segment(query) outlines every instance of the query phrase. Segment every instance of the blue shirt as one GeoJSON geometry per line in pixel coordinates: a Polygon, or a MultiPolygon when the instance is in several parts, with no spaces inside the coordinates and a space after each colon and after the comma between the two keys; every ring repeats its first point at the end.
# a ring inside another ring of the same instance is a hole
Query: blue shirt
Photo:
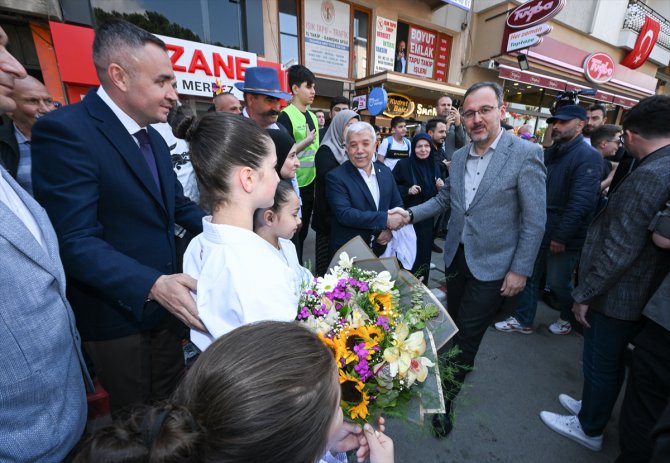
{"type": "Polygon", "coordinates": [[[17,177],[16,179],[20,186],[32,196],[33,196],[31,170],[31,161],[30,142],[15,125],[14,127],[15,135],[19,149],[19,162],[17,170],[17,177]]]}

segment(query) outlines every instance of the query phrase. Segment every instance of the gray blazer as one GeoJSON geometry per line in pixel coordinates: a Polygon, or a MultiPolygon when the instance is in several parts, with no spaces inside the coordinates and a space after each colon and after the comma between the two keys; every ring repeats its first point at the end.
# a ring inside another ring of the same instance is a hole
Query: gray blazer
{"type": "Polygon", "coordinates": [[[0,166],[0,174],[7,181],[30,211],[42,232],[46,250],[37,242],[23,222],[0,200],[0,305],[0,461],[61,462],[81,436],[86,424],[87,414],[86,392],[84,378],[90,383],[80,348],[80,339],[75,324],[74,315],[66,299],[65,277],[59,256],[57,238],[44,210],[0,166]]]}
{"type": "Polygon", "coordinates": [[[503,279],[509,270],[527,277],[531,275],[543,235],[546,221],[546,171],[543,161],[543,152],[539,147],[504,132],[503,133],[469,209],[465,209],[464,183],[466,163],[472,144],[468,144],[454,153],[449,177],[437,196],[418,206],[411,208],[416,222],[438,214],[443,210],[451,209],[444,252],[445,265],[449,267],[462,241],[468,266],[474,277],[482,281],[493,281],[503,279]]]}

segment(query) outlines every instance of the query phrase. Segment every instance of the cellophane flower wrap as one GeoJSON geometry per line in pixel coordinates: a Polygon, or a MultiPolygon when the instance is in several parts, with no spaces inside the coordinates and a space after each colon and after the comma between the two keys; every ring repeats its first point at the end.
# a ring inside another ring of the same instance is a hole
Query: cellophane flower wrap
{"type": "Polygon", "coordinates": [[[400,294],[388,271],[377,272],[358,268],[354,265],[354,259],[342,252],[338,264],[323,277],[315,278],[302,294],[297,320],[316,333],[334,353],[339,370],[339,378],[342,390],[342,406],[345,416],[362,423],[379,412],[394,415],[400,405],[406,403],[416,392],[417,386],[424,381],[435,364],[424,355],[426,349],[425,320],[437,314],[437,307],[424,304],[420,295],[413,297],[410,306],[402,308],[399,304],[400,294]]]}

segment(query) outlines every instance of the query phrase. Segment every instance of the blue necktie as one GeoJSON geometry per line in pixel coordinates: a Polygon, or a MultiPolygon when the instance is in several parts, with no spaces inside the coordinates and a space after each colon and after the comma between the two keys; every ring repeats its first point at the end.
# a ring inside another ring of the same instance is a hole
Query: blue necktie
{"type": "Polygon", "coordinates": [[[152,150],[147,131],[144,128],[134,134],[139,143],[140,149],[147,164],[158,189],[159,193],[161,191],[159,178],[158,175],[155,158],[152,150]]]}

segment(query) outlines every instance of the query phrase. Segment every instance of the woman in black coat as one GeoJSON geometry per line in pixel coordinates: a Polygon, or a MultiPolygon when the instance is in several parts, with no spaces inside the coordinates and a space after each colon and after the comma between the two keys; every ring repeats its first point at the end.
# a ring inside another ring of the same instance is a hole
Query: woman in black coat
{"type": "MultiPolygon", "coordinates": [[[[433,154],[432,141],[429,135],[423,133],[415,136],[412,140],[412,150],[410,156],[398,162],[393,171],[397,186],[406,208],[421,204],[435,196],[444,184],[440,176],[440,170],[433,154]]],[[[417,278],[422,277],[424,284],[428,283],[433,241],[433,221],[431,217],[420,222],[413,224],[417,239],[416,245],[417,249],[415,262],[411,271],[417,278]]]]}

